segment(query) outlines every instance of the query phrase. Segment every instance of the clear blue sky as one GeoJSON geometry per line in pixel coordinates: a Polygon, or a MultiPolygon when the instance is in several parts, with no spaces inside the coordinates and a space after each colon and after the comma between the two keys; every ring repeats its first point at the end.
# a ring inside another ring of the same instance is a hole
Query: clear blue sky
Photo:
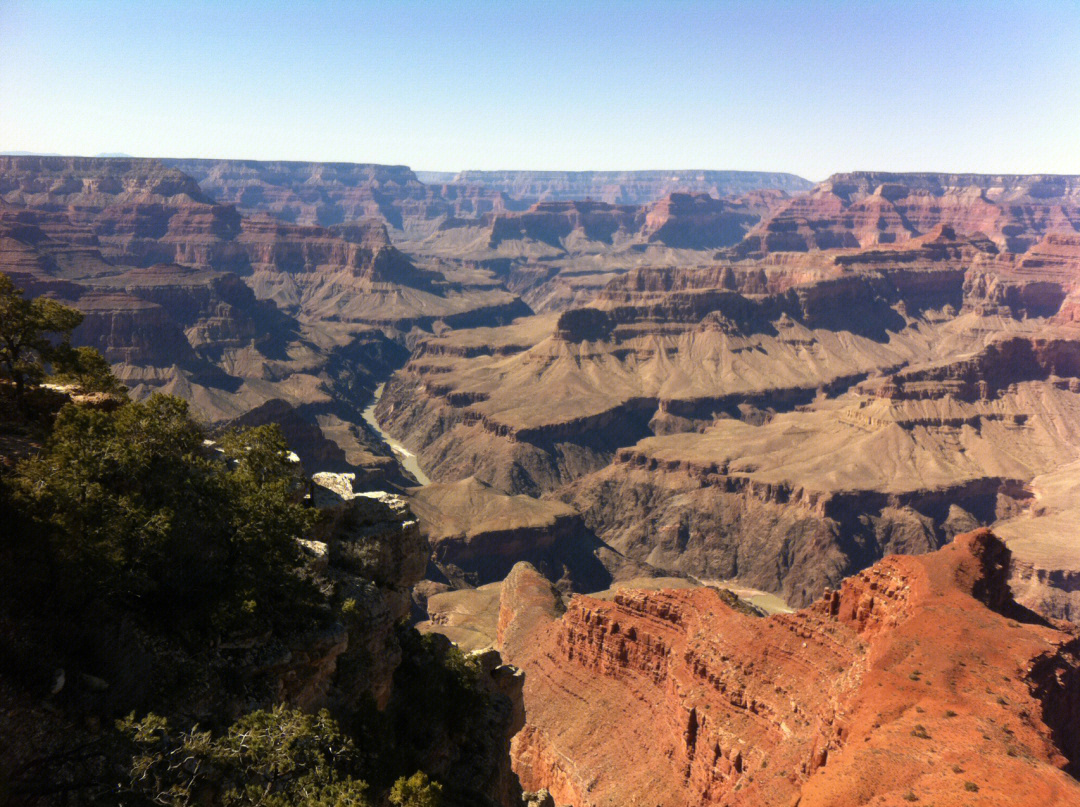
{"type": "Polygon", "coordinates": [[[81,154],[125,152],[138,156],[187,156],[403,163],[424,170],[712,168],[791,171],[813,179],[853,169],[1080,173],[1080,0],[1009,2],[822,2],[815,0],[756,2],[425,1],[375,2],[163,2],[0,0],[0,149],[81,154]]]}

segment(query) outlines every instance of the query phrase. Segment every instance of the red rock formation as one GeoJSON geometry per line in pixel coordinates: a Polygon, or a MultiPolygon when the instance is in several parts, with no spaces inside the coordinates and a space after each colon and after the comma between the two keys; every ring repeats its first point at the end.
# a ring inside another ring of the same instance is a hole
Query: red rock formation
{"type": "Polygon", "coordinates": [[[737,243],[761,217],[748,202],[720,200],[705,193],[672,193],[649,207],[646,214],[645,231],[649,242],[658,242],[673,247],[701,249],[719,248],[737,243]]]}
{"type": "Polygon", "coordinates": [[[734,252],[741,257],[771,253],[858,247],[899,243],[928,232],[938,225],[946,224],[967,235],[983,232],[999,245],[1021,253],[1049,232],[1075,232],[1080,229],[1080,183],[1075,176],[1013,176],[926,174],[894,174],[875,172],[836,174],[807,193],[793,198],[752,232],[734,252]]]}
{"type": "Polygon", "coordinates": [[[547,786],[557,802],[582,807],[628,805],[846,805],[923,803],[1016,805],[1080,803],[1080,785],[1071,775],[1080,760],[1079,633],[1038,622],[1012,603],[1005,581],[1010,554],[996,537],[985,531],[968,534],[931,556],[887,558],[801,612],[761,619],[731,609],[714,590],[619,591],[611,602],[575,596],[560,618],[558,603],[538,574],[520,565],[504,584],[499,633],[504,655],[526,671],[526,727],[513,742],[514,767],[527,791],[547,786]]]}
{"type": "Polygon", "coordinates": [[[641,209],[635,206],[616,206],[600,202],[584,201],[569,201],[565,202],[539,202],[522,212],[510,212],[492,216],[490,224],[490,244],[495,247],[503,240],[527,238],[557,246],[572,233],[578,230],[585,239],[610,243],[618,234],[626,238],[641,228],[643,215],[641,209]]]}

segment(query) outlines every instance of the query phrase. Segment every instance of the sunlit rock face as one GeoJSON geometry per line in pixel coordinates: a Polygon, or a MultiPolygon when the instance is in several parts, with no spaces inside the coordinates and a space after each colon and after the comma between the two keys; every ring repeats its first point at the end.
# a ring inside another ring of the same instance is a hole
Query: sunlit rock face
{"type": "Polygon", "coordinates": [[[1069,803],[1080,797],[1080,786],[1072,776],[1080,751],[1075,730],[1080,641],[1074,625],[1050,625],[1014,603],[1007,584],[1009,552],[998,538],[983,531],[964,535],[942,550],[918,557],[893,556],[851,578],[804,610],[764,619],[732,608],[715,590],[621,591],[605,601],[577,595],[564,605],[545,579],[526,565],[517,566],[503,586],[499,636],[504,655],[525,670],[526,727],[513,742],[514,767],[526,790],[548,789],[557,803],[613,806],[637,797],[651,804],[848,805],[907,800],[963,804],[967,781],[998,804],[1028,804],[1034,791],[1049,803],[1069,803]],[[617,730],[597,732],[597,726],[610,726],[618,715],[617,730]]]}

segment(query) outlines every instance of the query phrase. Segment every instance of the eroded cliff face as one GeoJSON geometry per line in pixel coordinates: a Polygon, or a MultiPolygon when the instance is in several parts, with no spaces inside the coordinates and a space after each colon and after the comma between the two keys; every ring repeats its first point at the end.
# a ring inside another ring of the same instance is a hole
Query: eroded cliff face
{"type": "Polygon", "coordinates": [[[411,588],[422,578],[431,551],[403,497],[378,491],[355,492],[353,474],[316,473],[313,478],[312,496],[314,505],[323,512],[318,532],[304,548],[324,566],[324,573],[341,599],[351,601],[349,639],[332,670],[332,680],[338,692],[356,704],[365,693],[371,694],[381,709],[391,696],[393,675],[402,657],[396,631],[397,624],[409,614],[411,588]]]}
{"type": "Polygon", "coordinates": [[[1067,772],[1077,759],[1075,680],[1078,637],[1075,629],[1047,626],[1013,603],[1006,582],[1010,553],[986,531],[963,535],[940,551],[918,557],[890,557],[850,579],[805,610],[766,618],[752,618],[729,607],[715,590],[621,591],[608,601],[578,596],[563,607],[544,579],[523,564],[504,583],[499,635],[505,655],[526,671],[526,727],[513,741],[514,766],[526,789],[548,787],[557,802],[576,806],[641,804],[855,805],[912,801],[962,805],[975,791],[994,804],[1071,803],[1080,797],[1080,786],[1067,772]],[[619,714],[618,730],[597,731],[619,714]]]}
{"type": "MultiPolygon", "coordinates": [[[[368,695],[379,709],[412,710],[402,689],[409,675],[419,672],[410,666],[403,680],[399,669],[403,663],[403,624],[410,612],[412,592],[428,565],[431,547],[403,496],[379,491],[357,490],[353,474],[317,473],[312,479],[312,501],[323,513],[317,533],[305,545],[343,607],[345,641],[324,656],[317,669],[325,674],[315,677],[306,669],[288,671],[293,680],[301,682],[308,699],[297,703],[307,709],[328,704],[354,712],[368,695]]],[[[458,726],[432,722],[417,751],[431,775],[479,803],[510,807],[521,803],[521,788],[510,766],[509,742],[523,723],[522,696],[523,674],[504,663],[497,651],[487,648],[471,657],[485,699],[474,706],[483,713],[468,715],[469,732],[458,726]]],[[[447,654],[450,645],[445,639],[433,650],[437,654],[447,654]]],[[[407,665],[417,665],[417,659],[407,659],[407,665]]]]}

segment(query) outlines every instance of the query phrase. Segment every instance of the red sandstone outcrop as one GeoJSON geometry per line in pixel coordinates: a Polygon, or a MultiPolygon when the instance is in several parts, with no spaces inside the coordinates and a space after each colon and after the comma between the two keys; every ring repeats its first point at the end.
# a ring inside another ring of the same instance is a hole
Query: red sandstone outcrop
{"type": "Polygon", "coordinates": [[[1010,555],[998,538],[985,531],[964,535],[937,553],[916,557],[892,556],[847,581],[809,608],[792,614],[757,619],[734,610],[712,589],[617,592],[612,602],[578,596],[563,607],[544,579],[526,566],[518,566],[504,584],[498,636],[506,657],[525,670],[526,726],[513,741],[514,768],[527,791],[546,787],[558,802],[581,807],[629,805],[845,805],[922,803],[944,805],[1074,804],[1080,799],[1080,786],[1074,777],[1079,756],[1080,633],[1040,623],[1013,604],[1005,580],[1010,555]],[[599,731],[618,715],[617,731],[599,731]]]}

